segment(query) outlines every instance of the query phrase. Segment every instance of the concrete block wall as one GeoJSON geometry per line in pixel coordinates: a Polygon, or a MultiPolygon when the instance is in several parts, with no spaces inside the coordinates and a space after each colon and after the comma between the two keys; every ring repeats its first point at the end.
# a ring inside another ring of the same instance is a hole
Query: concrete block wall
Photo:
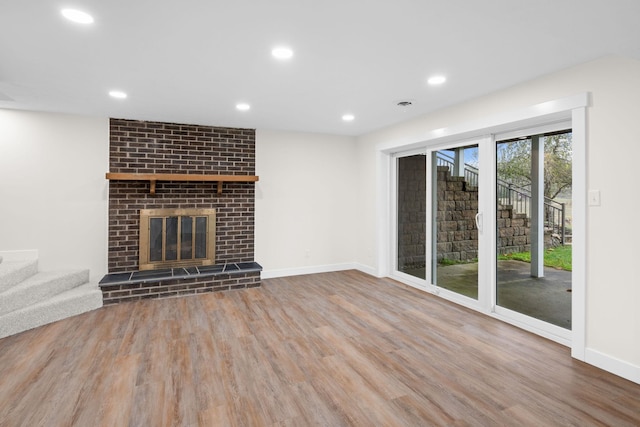
{"type": "MultiPolygon", "coordinates": [[[[437,175],[437,203],[436,222],[437,244],[437,259],[440,263],[445,259],[453,261],[472,261],[478,257],[478,234],[475,217],[478,211],[478,188],[468,184],[463,177],[453,177],[447,166],[438,166],[437,175]]],[[[416,268],[424,266],[426,238],[426,164],[424,156],[418,155],[400,159],[402,163],[398,179],[398,241],[399,267],[416,268]]],[[[512,206],[499,206],[497,211],[498,225],[498,250],[500,254],[530,251],[530,221],[525,214],[515,212],[512,206]]]]}

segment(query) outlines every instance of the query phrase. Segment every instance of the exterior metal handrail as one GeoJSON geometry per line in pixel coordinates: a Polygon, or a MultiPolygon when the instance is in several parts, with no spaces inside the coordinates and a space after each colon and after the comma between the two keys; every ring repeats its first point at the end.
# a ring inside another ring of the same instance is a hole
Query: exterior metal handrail
{"type": "MultiPolygon", "coordinates": [[[[530,190],[526,188],[498,178],[497,181],[497,198],[500,204],[512,206],[516,212],[526,214],[530,219],[531,194],[530,190]]],[[[545,227],[549,228],[551,232],[560,236],[561,244],[564,245],[566,241],[566,204],[558,202],[545,196],[544,207],[545,227]]],[[[464,176],[465,180],[469,185],[477,187],[479,179],[479,169],[472,165],[465,163],[464,170],[464,176]]],[[[437,152],[437,166],[446,166],[453,171],[454,163],[454,158],[442,152],[437,152]]]]}

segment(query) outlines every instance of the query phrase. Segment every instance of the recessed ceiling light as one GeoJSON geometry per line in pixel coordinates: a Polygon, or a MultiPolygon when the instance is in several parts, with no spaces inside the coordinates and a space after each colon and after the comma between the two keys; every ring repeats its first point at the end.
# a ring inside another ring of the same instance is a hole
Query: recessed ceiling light
{"type": "Polygon", "coordinates": [[[60,12],[65,18],[73,22],[83,24],[90,24],[94,22],[94,18],[87,13],[79,10],[73,9],[64,9],[60,12]]]}
{"type": "Polygon", "coordinates": [[[428,79],[427,82],[430,85],[438,85],[442,84],[446,81],[446,77],[441,75],[436,75],[438,76],[433,76],[428,79]]]}
{"type": "Polygon", "coordinates": [[[276,47],[271,52],[274,57],[282,60],[289,59],[293,56],[293,52],[290,48],[286,47],[276,47]]]}
{"type": "Polygon", "coordinates": [[[342,116],[342,120],[345,121],[353,121],[355,118],[355,116],[351,114],[346,114],[342,116]]]}
{"type": "Polygon", "coordinates": [[[240,103],[236,105],[236,109],[237,109],[241,111],[246,111],[250,109],[251,108],[249,104],[245,103],[240,103]]]}
{"type": "Polygon", "coordinates": [[[117,90],[113,90],[109,92],[109,94],[111,97],[119,99],[123,99],[127,98],[127,94],[125,92],[117,90]]]}

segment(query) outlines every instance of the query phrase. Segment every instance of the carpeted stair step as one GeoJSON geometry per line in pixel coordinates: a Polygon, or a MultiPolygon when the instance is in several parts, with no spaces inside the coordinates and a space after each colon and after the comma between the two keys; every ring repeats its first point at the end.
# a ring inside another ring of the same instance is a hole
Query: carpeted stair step
{"type": "Polygon", "coordinates": [[[0,338],[15,334],[30,329],[102,307],[102,294],[97,284],[93,283],[88,283],[70,289],[44,301],[8,313],[0,316],[0,338]]]}
{"type": "Polygon", "coordinates": [[[5,259],[0,265],[0,292],[3,292],[15,285],[34,275],[38,272],[37,260],[19,261],[10,261],[5,259]]]}
{"type": "Polygon", "coordinates": [[[10,312],[16,310],[38,303],[68,290],[81,285],[89,281],[89,270],[77,270],[74,271],[41,272],[29,277],[21,282],[0,293],[0,316],[10,312]]]}

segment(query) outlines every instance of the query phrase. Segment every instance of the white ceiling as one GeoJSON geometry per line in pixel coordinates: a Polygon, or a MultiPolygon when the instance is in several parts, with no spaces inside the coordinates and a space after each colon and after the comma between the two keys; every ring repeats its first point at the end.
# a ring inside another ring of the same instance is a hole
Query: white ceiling
{"type": "Polygon", "coordinates": [[[0,108],[28,109],[145,120],[358,135],[611,53],[640,58],[640,0],[171,0],[1,0],[0,5],[0,108]],[[68,6],[92,13],[96,22],[88,27],[66,21],[59,12],[68,6]],[[272,48],[283,43],[294,50],[294,58],[281,63],[270,55],[272,48]],[[426,79],[433,74],[446,74],[448,81],[439,87],[427,86],[426,79]],[[127,100],[115,100],[106,94],[111,88],[128,92],[127,100]],[[242,113],[234,108],[239,101],[251,104],[251,110],[242,113]],[[402,100],[413,100],[414,106],[405,109],[395,105],[402,100]],[[354,113],[355,121],[342,122],[342,114],[354,113]]]}

